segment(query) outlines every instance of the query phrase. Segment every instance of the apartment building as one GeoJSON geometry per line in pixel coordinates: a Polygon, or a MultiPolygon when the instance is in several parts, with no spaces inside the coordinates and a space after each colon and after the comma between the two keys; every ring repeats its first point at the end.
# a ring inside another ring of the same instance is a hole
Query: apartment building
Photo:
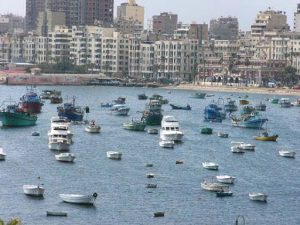
{"type": "Polygon", "coordinates": [[[237,18],[233,17],[222,17],[220,18],[211,20],[210,23],[209,31],[210,35],[210,38],[218,40],[236,40],[238,39],[239,29],[239,23],[237,18]]]}
{"type": "Polygon", "coordinates": [[[156,15],[152,17],[152,26],[153,32],[157,34],[168,35],[173,35],[173,34],[177,27],[178,19],[178,15],[176,14],[164,12],[159,15],[156,15]]]}

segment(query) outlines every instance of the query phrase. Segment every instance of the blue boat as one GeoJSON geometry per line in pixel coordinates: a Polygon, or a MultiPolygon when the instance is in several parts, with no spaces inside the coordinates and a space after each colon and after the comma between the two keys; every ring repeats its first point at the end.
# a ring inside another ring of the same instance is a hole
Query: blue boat
{"type": "Polygon", "coordinates": [[[226,113],[222,111],[222,108],[215,104],[211,104],[207,106],[206,105],[204,112],[204,121],[209,122],[222,122],[223,118],[224,120],[226,116],[226,113]]]}
{"type": "Polygon", "coordinates": [[[261,129],[264,123],[268,121],[268,119],[262,116],[257,113],[251,113],[253,114],[248,114],[244,115],[239,118],[238,118],[235,116],[231,116],[232,124],[233,126],[247,128],[257,129],[261,129]]]}
{"type": "Polygon", "coordinates": [[[75,99],[74,97],[72,103],[64,103],[64,105],[62,106],[57,107],[58,115],[60,117],[66,117],[68,120],[73,121],[82,121],[83,119],[84,113],[84,109],[81,107],[75,106],[75,99]]]}

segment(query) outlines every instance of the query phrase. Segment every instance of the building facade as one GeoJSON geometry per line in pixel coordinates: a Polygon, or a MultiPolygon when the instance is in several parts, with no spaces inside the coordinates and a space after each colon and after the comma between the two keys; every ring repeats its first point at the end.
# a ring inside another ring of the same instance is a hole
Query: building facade
{"type": "Polygon", "coordinates": [[[152,28],[154,33],[158,34],[167,35],[173,35],[173,34],[177,27],[178,20],[178,16],[179,15],[170,13],[164,12],[159,15],[153,16],[153,20],[152,24],[153,28],[152,28]]]}
{"type": "Polygon", "coordinates": [[[231,17],[222,17],[220,18],[211,20],[210,22],[210,26],[209,30],[210,34],[210,38],[218,40],[236,40],[238,39],[239,29],[239,23],[237,18],[231,17]]]}

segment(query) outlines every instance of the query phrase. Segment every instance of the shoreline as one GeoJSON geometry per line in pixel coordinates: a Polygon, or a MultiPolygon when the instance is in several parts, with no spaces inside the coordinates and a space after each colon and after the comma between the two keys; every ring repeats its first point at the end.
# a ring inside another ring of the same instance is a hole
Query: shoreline
{"type": "Polygon", "coordinates": [[[162,88],[173,90],[190,90],[194,91],[215,92],[239,93],[250,94],[258,94],[275,95],[279,95],[288,96],[286,95],[293,96],[300,96],[300,90],[296,90],[283,88],[271,88],[251,87],[240,87],[220,86],[207,86],[199,85],[183,84],[185,85],[171,86],[167,86],[162,88]]]}

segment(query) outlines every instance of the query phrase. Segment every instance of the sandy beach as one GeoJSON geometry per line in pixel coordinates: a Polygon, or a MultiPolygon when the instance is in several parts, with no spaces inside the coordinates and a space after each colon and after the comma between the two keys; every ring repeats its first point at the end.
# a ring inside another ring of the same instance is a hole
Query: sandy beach
{"type": "Polygon", "coordinates": [[[231,92],[247,94],[248,93],[254,93],[272,95],[285,95],[296,96],[300,96],[300,90],[297,90],[285,88],[271,88],[251,87],[244,87],[238,86],[240,87],[228,86],[215,86],[187,84],[180,84],[182,85],[174,86],[169,86],[164,88],[170,89],[187,90],[191,90],[207,92],[231,92]]]}

